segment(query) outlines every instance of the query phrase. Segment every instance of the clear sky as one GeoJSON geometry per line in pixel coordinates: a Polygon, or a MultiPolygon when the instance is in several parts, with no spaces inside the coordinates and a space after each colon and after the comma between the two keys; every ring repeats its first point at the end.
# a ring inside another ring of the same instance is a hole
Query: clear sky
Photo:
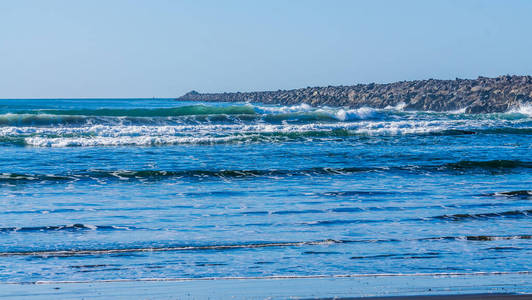
{"type": "Polygon", "coordinates": [[[271,90],[318,86],[435,78],[448,79],[511,74],[532,75],[532,1],[468,1],[464,0],[448,1],[369,1],[253,0],[243,1],[97,0],[78,1],[66,0],[1,0],[0,5],[0,98],[107,97],[175,97],[193,89],[204,92],[271,90]]]}

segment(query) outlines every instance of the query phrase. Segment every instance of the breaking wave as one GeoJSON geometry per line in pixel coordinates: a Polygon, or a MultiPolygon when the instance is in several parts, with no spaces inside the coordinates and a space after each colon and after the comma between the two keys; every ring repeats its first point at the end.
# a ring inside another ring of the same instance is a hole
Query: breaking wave
{"type": "Polygon", "coordinates": [[[208,145],[213,144],[258,143],[275,143],[297,141],[339,141],[352,138],[381,137],[400,135],[440,136],[451,136],[485,134],[505,134],[532,135],[532,128],[494,128],[482,129],[472,128],[468,129],[450,128],[445,124],[425,124],[413,122],[371,122],[351,123],[347,122],[331,124],[214,124],[143,126],[138,125],[126,126],[95,125],[80,127],[0,127],[0,143],[19,146],[56,147],[122,146],[132,145],[139,146],[154,146],[188,144],[208,145]]]}
{"type": "Polygon", "coordinates": [[[360,137],[411,135],[444,136],[486,134],[505,134],[532,135],[532,122],[528,116],[516,113],[480,115],[469,115],[458,112],[454,113],[405,112],[399,107],[391,107],[386,109],[313,107],[306,104],[290,106],[265,106],[244,104],[228,106],[191,105],[170,108],[142,109],[59,109],[29,110],[5,113],[0,115],[0,144],[20,146],[55,147],[128,146],[155,146],[189,144],[201,145],[247,143],[278,143],[294,141],[341,141],[345,139],[360,137]]]}
{"type": "Polygon", "coordinates": [[[103,116],[126,117],[168,117],[177,116],[200,115],[207,115],[226,114],[230,115],[247,114],[255,114],[254,107],[247,105],[223,106],[189,105],[191,106],[183,106],[172,108],[163,108],[147,109],[143,108],[129,109],[79,109],[71,110],[65,109],[61,110],[43,109],[45,110],[25,111],[20,113],[24,115],[39,115],[76,116],[103,116]]]}
{"type": "Polygon", "coordinates": [[[66,109],[56,110],[47,109],[43,110],[21,111],[0,114],[0,125],[29,125],[38,126],[61,125],[121,124],[152,124],[177,123],[185,121],[225,121],[229,120],[246,121],[263,120],[269,122],[279,122],[285,120],[314,121],[341,121],[371,119],[379,115],[377,110],[365,107],[357,109],[335,108],[323,107],[319,108],[303,105],[279,107],[255,106],[249,104],[245,105],[221,106],[192,105],[169,108],[145,109],[80,109],[70,110],[66,109]]]}
{"type": "Polygon", "coordinates": [[[509,110],[508,113],[519,114],[529,117],[532,117],[532,103],[524,103],[522,104],[521,104],[516,107],[509,110]]]}

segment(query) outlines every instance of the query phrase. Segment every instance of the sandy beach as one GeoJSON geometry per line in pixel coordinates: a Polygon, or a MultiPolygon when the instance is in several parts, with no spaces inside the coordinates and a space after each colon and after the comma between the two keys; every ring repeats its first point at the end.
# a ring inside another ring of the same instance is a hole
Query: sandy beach
{"type": "Polygon", "coordinates": [[[353,275],[349,277],[286,277],[244,278],[166,279],[117,280],[86,282],[40,282],[24,284],[0,284],[0,298],[9,299],[50,299],[54,298],[71,299],[85,298],[90,299],[223,299],[362,299],[432,299],[436,300],[451,299],[469,300],[478,299],[532,299],[532,276],[523,274],[503,274],[431,275],[427,274],[405,275],[382,274],[377,276],[367,275],[353,275]]]}

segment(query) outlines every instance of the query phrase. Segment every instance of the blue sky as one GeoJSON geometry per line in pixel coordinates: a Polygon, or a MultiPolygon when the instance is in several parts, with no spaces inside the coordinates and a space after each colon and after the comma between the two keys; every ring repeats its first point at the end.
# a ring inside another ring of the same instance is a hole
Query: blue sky
{"type": "Polygon", "coordinates": [[[532,75],[532,1],[391,1],[319,1],[303,0],[233,1],[93,0],[89,1],[51,0],[0,1],[0,98],[107,97],[175,97],[193,89],[204,92],[272,90],[304,87],[435,78],[448,79],[511,74],[532,75]]]}

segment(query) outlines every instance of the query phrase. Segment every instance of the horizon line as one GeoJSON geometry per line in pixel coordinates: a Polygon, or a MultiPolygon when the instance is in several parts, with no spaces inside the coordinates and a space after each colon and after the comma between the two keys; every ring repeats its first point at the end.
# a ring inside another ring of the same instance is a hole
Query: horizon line
{"type": "Polygon", "coordinates": [[[507,73],[509,74],[505,74],[494,76],[487,76],[479,75],[475,78],[471,77],[463,77],[465,78],[456,77],[452,79],[426,78],[422,79],[400,80],[381,82],[362,82],[347,84],[333,84],[291,88],[285,89],[267,89],[259,90],[237,91],[199,91],[195,89],[191,89],[182,95],[167,97],[154,96],[148,97],[107,97],[103,96],[91,97],[10,97],[6,98],[0,97],[0,100],[71,100],[75,99],[94,100],[100,100],[104,99],[109,100],[136,99],[140,100],[155,99],[176,99],[192,91],[196,91],[201,94],[237,93],[270,92],[279,90],[286,91],[309,88],[335,87],[339,87],[374,84],[390,84],[404,82],[424,81],[433,80],[449,81],[464,80],[477,80],[483,78],[496,78],[508,76],[528,77],[532,75],[527,74],[520,75],[507,73]]]}

